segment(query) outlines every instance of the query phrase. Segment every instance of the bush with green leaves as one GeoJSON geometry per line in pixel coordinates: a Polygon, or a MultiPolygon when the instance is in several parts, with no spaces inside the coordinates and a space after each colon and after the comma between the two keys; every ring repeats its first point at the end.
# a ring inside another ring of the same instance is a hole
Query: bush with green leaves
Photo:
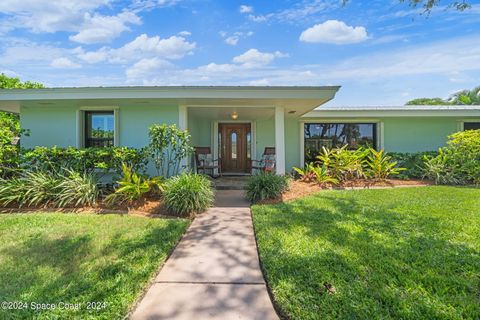
{"type": "Polygon", "coordinates": [[[283,192],[287,190],[289,186],[289,182],[290,178],[286,176],[276,175],[272,173],[268,172],[261,172],[263,173],[256,174],[250,177],[247,183],[246,188],[246,193],[247,199],[253,203],[268,199],[275,199],[281,196],[283,192]]]}
{"type": "Polygon", "coordinates": [[[480,184],[480,130],[468,130],[455,133],[449,136],[446,146],[439,149],[439,154],[435,157],[425,157],[425,176],[439,184],[480,184]]]}
{"type": "Polygon", "coordinates": [[[322,166],[317,166],[313,168],[313,171],[315,175],[315,179],[317,183],[321,186],[331,185],[335,185],[339,183],[338,179],[330,175],[328,168],[324,165],[322,166]]]}
{"type": "Polygon", "coordinates": [[[179,216],[192,216],[197,213],[201,213],[214,204],[214,193],[211,182],[207,176],[199,174],[187,172],[185,172],[167,179],[165,186],[165,190],[163,196],[164,203],[167,210],[172,213],[179,216]]]}
{"type": "Polygon", "coordinates": [[[109,195],[105,198],[105,202],[107,205],[120,204],[137,200],[148,195],[155,195],[159,196],[164,190],[164,181],[162,177],[157,177],[149,178],[148,176],[137,173],[130,167],[126,164],[122,164],[122,178],[116,182],[118,186],[113,193],[109,195]]]}
{"type": "Polygon", "coordinates": [[[26,171],[22,171],[17,175],[8,179],[0,179],[0,205],[5,206],[12,204],[22,207],[26,206],[31,207],[45,206],[66,207],[90,206],[96,204],[99,194],[98,183],[94,175],[87,173],[78,173],[73,171],[67,170],[62,173],[53,174],[39,171],[26,171]]]}
{"type": "Polygon", "coordinates": [[[293,167],[293,169],[296,173],[302,182],[311,182],[315,180],[316,178],[315,169],[316,167],[313,162],[311,162],[306,164],[304,169],[303,169],[297,167],[293,167]]]}
{"type": "Polygon", "coordinates": [[[187,130],[180,130],[175,124],[171,125],[161,124],[154,124],[149,129],[149,138],[150,136],[149,150],[158,174],[165,177],[170,177],[179,173],[182,168],[180,169],[181,161],[189,156],[193,152],[193,148],[190,144],[190,135],[187,130]]]}
{"type": "Polygon", "coordinates": [[[79,149],[72,147],[63,148],[55,147],[36,147],[33,149],[26,149],[21,151],[21,166],[28,169],[47,172],[60,172],[65,169],[72,170],[78,172],[86,172],[88,173],[96,171],[105,172],[112,172],[120,173],[123,162],[137,171],[144,171],[148,162],[148,153],[146,149],[139,149],[123,147],[115,147],[87,148],[79,149]]]}
{"type": "Polygon", "coordinates": [[[349,180],[363,178],[365,177],[365,161],[370,149],[361,148],[354,150],[347,149],[347,145],[343,146],[344,147],[330,149],[323,147],[321,152],[317,157],[318,162],[319,164],[328,168],[331,176],[340,181],[344,181],[349,180]]]}
{"type": "Polygon", "coordinates": [[[368,151],[365,162],[367,166],[366,172],[366,176],[375,180],[383,180],[387,179],[390,175],[397,175],[405,169],[396,167],[398,162],[392,161],[392,157],[386,154],[383,149],[378,151],[372,148],[371,147],[368,151]]]}
{"type": "Polygon", "coordinates": [[[434,157],[438,155],[438,151],[425,151],[423,152],[410,153],[392,152],[388,152],[389,156],[391,156],[393,161],[397,162],[397,167],[401,168],[405,168],[405,170],[398,174],[395,178],[404,179],[420,179],[424,177],[425,167],[425,161],[424,163],[425,156],[430,157],[434,157]]]}

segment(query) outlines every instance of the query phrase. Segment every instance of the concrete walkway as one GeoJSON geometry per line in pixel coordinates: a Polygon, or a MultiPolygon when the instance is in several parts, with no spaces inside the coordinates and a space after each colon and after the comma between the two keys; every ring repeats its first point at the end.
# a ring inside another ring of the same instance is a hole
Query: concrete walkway
{"type": "Polygon", "coordinates": [[[278,319],[270,300],[259,264],[249,206],[244,198],[243,191],[217,191],[216,206],[196,218],[179,244],[132,315],[132,319],[192,319],[196,320],[209,319],[278,319]]]}

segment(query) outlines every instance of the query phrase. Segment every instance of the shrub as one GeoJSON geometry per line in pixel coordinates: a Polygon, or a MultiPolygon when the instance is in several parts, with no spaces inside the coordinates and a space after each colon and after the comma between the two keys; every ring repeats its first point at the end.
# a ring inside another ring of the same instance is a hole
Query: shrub
{"type": "Polygon", "coordinates": [[[146,149],[138,149],[123,147],[113,147],[91,148],[78,149],[71,147],[66,148],[52,147],[35,147],[37,148],[21,150],[21,166],[27,169],[48,172],[60,172],[66,169],[78,172],[85,172],[90,173],[96,171],[108,172],[112,171],[120,174],[122,164],[125,163],[137,171],[144,171],[148,162],[148,153],[146,149]]]}
{"type": "Polygon", "coordinates": [[[365,171],[367,176],[376,180],[386,180],[389,176],[398,174],[405,169],[396,167],[397,162],[391,160],[392,158],[384,152],[384,150],[377,151],[371,147],[368,151],[367,158],[365,162],[369,168],[365,171]]]}
{"type": "Polygon", "coordinates": [[[304,169],[301,169],[297,167],[293,167],[293,170],[300,176],[300,180],[304,182],[309,182],[314,181],[316,177],[315,174],[315,165],[311,162],[307,164],[306,164],[304,169]]]}
{"type": "Polygon", "coordinates": [[[149,131],[150,140],[149,149],[159,176],[169,177],[179,173],[181,160],[187,157],[193,150],[189,143],[190,143],[190,136],[187,130],[181,130],[174,125],[157,125],[159,124],[150,126],[149,131]]]}
{"type": "Polygon", "coordinates": [[[50,205],[60,207],[68,206],[91,205],[95,204],[99,194],[96,178],[93,175],[85,173],[82,174],[67,170],[66,174],[53,174],[37,171],[21,171],[20,175],[7,179],[0,179],[0,205],[16,204],[20,207],[27,206],[31,206],[50,205]]]}
{"type": "Polygon", "coordinates": [[[458,132],[450,135],[446,146],[439,149],[439,154],[435,157],[425,157],[425,176],[440,184],[466,184],[471,183],[480,184],[480,130],[466,130],[468,131],[458,132]]]}
{"type": "Polygon", "coordinates": [[[203,212],[213,204],[214,200],[214,194],[211,182],[205,175],[184,172],[179,175],[169,178],[165,184],[164,199],[164,203],[168,211],[177,215],[182,216],[203,212]]]}
{"type": "Polygon", "coordinates": [[[122,175],[121,180],[117,181],[118,187],[115,192],[109,195],[105,198],[105,202],[109,205],[123,203],[136,200],[150,193],[159,194],[163,191],[163,177],[148,178],[146,175],[142,175],[136,172],[126,164],[122,164],[122,175]]]}
{"type": "Polygon", "coordinates": [[[339,183],[339,180],[331,176],[329,172],[327,167],[325,165],[321,166],[313,167],[313,171],[315,176],[316,181],[320,186],[331,185],[335,185],[339,183]]]}
{"type": "Polygon", "coordinates": [[[248,180],[246,188],[246,195],[249,201],[253,203],[267,199],[273,199],[277,198],[281,196],[283,192],[287,190],[289,185],[289,178],[285,176],[276,175],[268,172],[254,175],[248,180]]]}
{"type": "Polygon", "coordinates": [[[328,170],[331,176],[340,181],[344,181],[348,180],[361,178],[365,177],[364,169],[365,163],[365,159],[369,151],[369,149],[360,148],[356,150],[348,150],[346,145],[342,147],[330,149],[323,147],[321,152],[317,157],[320,165],[324,165],[328,170]]]}
{"type": "Polygon", "coordinates": [[[434,157],[438,155],[438,151],[427,151],[425,152],[409,153],[389,152],[389,154],[392,158],[392,161],[397,161],[397,167],[404,168],[406,169],[396,176],[396,177],[400,179],[408,179],[413,178],[420,179],[424,177],[425,169],[425,164],[424,160],[425,156],[430,157],[434,157]]]}

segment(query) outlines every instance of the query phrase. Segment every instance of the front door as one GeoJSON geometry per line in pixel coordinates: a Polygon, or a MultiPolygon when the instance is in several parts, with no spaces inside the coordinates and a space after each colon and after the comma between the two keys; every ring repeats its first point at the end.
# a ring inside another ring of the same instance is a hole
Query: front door
{"type": "Polygon", "coordinates": [[[251,130],[251,127],[249,123],[226,123],[224,124],[219,124],[219,139],[220,153],[222,172],[227,173],[248,173],[250,166],[251,130]]]}

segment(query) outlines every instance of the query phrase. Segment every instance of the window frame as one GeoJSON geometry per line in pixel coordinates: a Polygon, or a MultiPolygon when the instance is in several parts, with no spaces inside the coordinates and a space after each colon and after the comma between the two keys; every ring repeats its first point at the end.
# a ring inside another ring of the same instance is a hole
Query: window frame
{"type": "Polygon", "coordinates": [[[86,148],[86,112],[113,112],[114,118],[114,129],[113,146],[118,147],[120,144],[120,133],[119,110],[119,106],[84,106],[78,108],[76,112],[76,127],[77,131],[76,148],[86,148]]]}
{"type": "Polygon", "coordinates": [[[308,119],[300,122],[299,130],[300,142],[300,163],[301,167],[305,167],[305,125],[310,124],[369,124],[373,125],[373,140],[374,144],[373,147],[377,150],[383,149],[384,147],[383,133],[384,129],[384,124],[382,120],[376,119],[361,119],[359,122],[359,119],[308,119]]]}

